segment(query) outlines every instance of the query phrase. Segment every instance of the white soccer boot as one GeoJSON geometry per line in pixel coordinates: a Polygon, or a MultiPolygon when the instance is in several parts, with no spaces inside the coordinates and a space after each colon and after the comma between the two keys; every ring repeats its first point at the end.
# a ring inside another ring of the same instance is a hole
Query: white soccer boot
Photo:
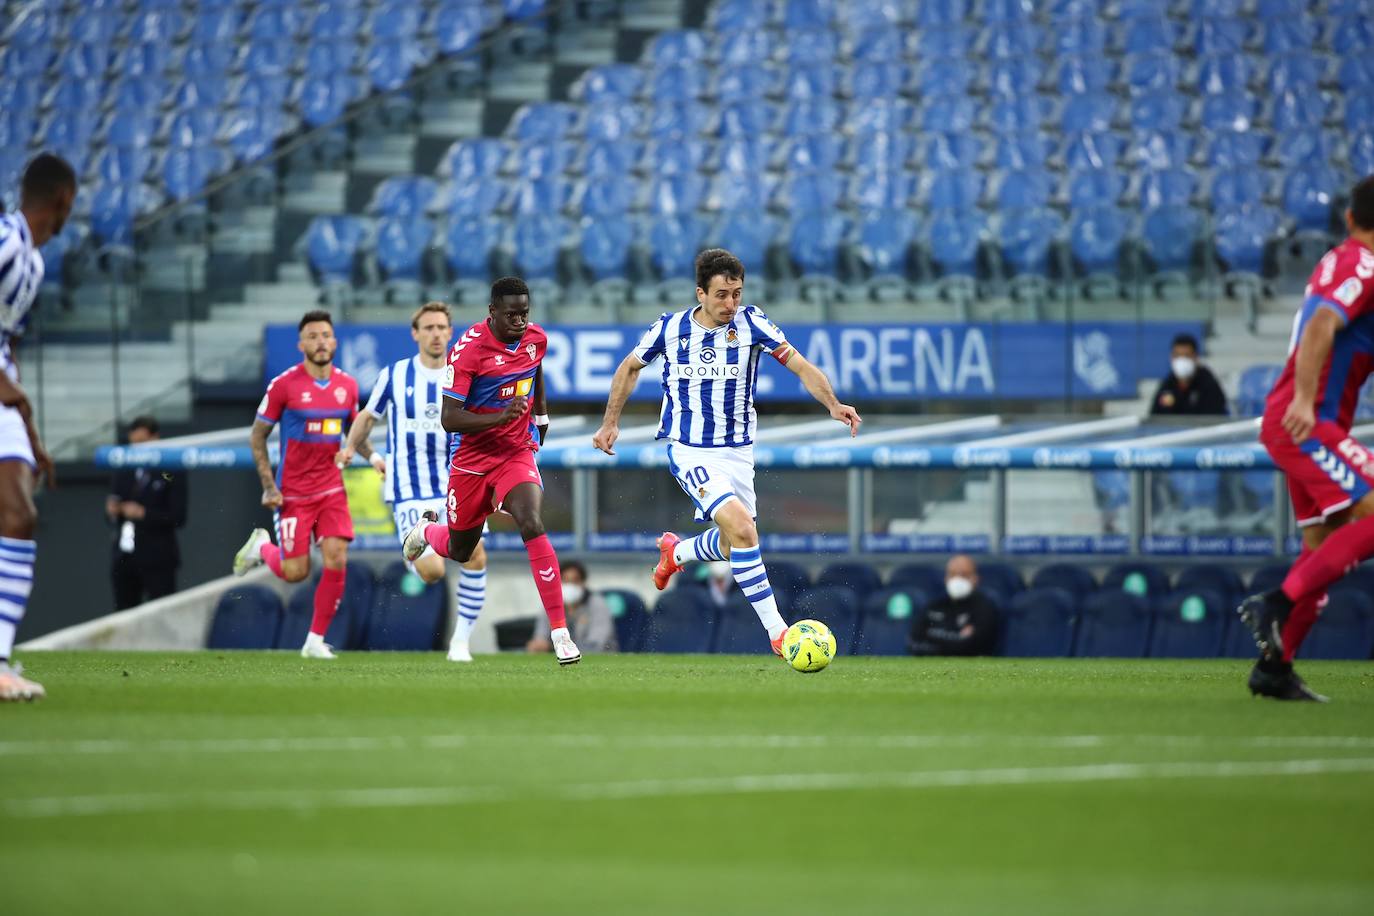
{"type": "Polygon", "coordinates": [[[551,639],[559,665],[564,666],[578,663],[581,657],[580,652],[573,641],[567,628],[563,627],[551,631],[551,639]]]}
{"type": "Polygon", "coordinates": [[[451,642],[447,655],[447,659],[452,662],[458,662],[465,663],[473,661],[468,642],[461,642],[456,640],[451,642]]]}
{"type": "Polygon", "coordinates": [[[245,543],[236,554],[233,563],[233,575],[241,577],[263,563],[260,553],[262,545],[270,542],[270,535],[265,529],[255,528],[245,543]]]}
{"type": "Polygon", "coordinates": [[[22,677],[22,666],[16,663],[0,663],[0,701],[30,701],[44,698],[46,694],[45,690],[40,684],[22,677]]]}
{"type": "Polygon", "coordinates": [[[429,545],[425,536],[425,530],[428,524],[437,523],[439,519],[438,514],[432,510],[425,510],[421,515],[420,520],[407,532],[403,541],[403,554],[406,560],[412,563],[421,556],[429,545]]]}
{"type": "Polygon", "coordinates": [[[322,638],[309,634],[300,652],[301,657],[307,659],[317,659],[332,660],[337,658],[329,645],[323,642],[322,638]]]}

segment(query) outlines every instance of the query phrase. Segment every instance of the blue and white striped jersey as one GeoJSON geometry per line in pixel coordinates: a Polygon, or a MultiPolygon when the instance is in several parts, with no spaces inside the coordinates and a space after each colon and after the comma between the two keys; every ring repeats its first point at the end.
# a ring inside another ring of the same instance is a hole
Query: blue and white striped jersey
{"type": "Polygon", "coordinates": [[[752,445],[756,419],[753,397],[759,359],[763,353],[771,353],[784,362],[791,351],[782,331],[754,306],[741,307],[729,324],[708,330],[694,318],[696,307],[661,316],[649,329],[632,352],[646,365],[663,357],[662,386],[664,394],[658,438],[703,448],[752,445]]]}
{"type": "Polygon", "coordinates": [[[429,369],[422,365],[418,356],[401,360],[381,371],[364,410],[376,417],[388,416],[386,498],[388,503],[445,498],[446,491],[449,435],[441,425],[441,395],[445,368],[429,369]]]}
{"type": "Polygon", "coordinates": [[[22,335],[46,270],[41,254],[34,246],[27,222],[21,211],[0,217],[0,367],[14,382],[18,380],[11,347],[13,338],[22,335]]]}

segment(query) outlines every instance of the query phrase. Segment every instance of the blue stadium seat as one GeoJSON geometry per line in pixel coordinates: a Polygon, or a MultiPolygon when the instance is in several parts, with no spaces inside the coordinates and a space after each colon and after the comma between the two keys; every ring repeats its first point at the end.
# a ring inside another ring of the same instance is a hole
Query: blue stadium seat
{"type": "MultiPolygon", "coordinates": [[[[701,170],[706,162],[710,147],[703,141],[696,139],[678,139],[674,140],[656,140],[647,145],[641,157],[651,175],[672,176],[694,174],[701,170]]],[[[625,149],[623,145],[597,144],[589,150],[583,165],[583,170],[589,177],[593,175],[619,178],[633,167],[634,159],[622,153],[618,155],[613,151],[625,149]]]]}
{"type": "Polygon", "coordinates": [[[1111,167],[1105,168],[1086,168],[1073,171],[1065,178],[1065,195],[1072,210],[1088,209],[1113,204],[1122,196],[1125,186],[1125,182],[1121,174],[1111,167]]]}
{"type": "Polygon", "coordinates": [[[908,130],[917,118],[917,108],[902,98],[895,99],[872,99],[856,100],[850,107],[848,116],[845,120],[845,127],[851,134],[860,135],[875,133],[892,133],[908,130]]]}
{"type": "Polygon", "coordinates": [[[1011,564],[987,560],[980,560],[977,565],[979,582],[979,587],[997,598],[999,604],[1003,604],[1017,594],[1025,590],[1025,582],[1020,572],[1011,564]]]}
{"type": "Polygon", "coordinates": [[[1187,106],[1178,93],[1167,89],[1140,93],[1132,98],[1129,108],[1129,121],[1133,130],[1151,132],[1176,132],[1182,124],[1187,106]]]}
{"type": "Polygon", "coordinates": [[[777,105],[762,99],[738,103],[724,108],[720,112],[718,129],[720,137],[731,138],[747,138],[776,131],[781,121],[781,113],[777,105]]]}
{"type": "Polygon", "coordinates": [[[815,584],[819,586],[834,586],[847,588],[854,592],[861,601],[882,588],[881,578],[874,568],[864,563],[841,562],[828,565],[820,573],[815,584]]]}
{"type": "Polygon", "coordinates": [[[1337,82],[1347,95],[1347,100],[1355,97],[1355,93],[1374,82],[1374,61],[1366,57],[1352,57],[1341,60],[1337,75],[1337,82]]]}
{"type": "Polygon", "coordinates": [[[561,248],[572,235],[571,228],[567,220],[560,216],[541,212],[537,212],[517,217],[514,223],[512,233],[517,266],[524,278],[538,280],[557,280],[557,268],[561,248]]]}
{"type": "Polygon", "coordinates": [[[1329,601],[1297,653],[1300,660],[1324,659],[1341,659],[1364,660],[1369,659],[1374,648],[1374,597],[1360,588],[1337,584],[1329,593],[1329,601]]]}
{"type": "Polygon", "coordinates": [[[1168,52],[1155,52],[1129,57],[1124,67],[1126,85],[1133,94],[1175,90],[1182,77],[1182,67],[1177,57],[1168,52]]]}
{"type": "Polygon", "coordinates": [[[485,179],[497,175],[512,152],[512,145],[504,140],[483,137],[456,141],[445,154],[439,170],[440,175],[461,183],[485,179]]]}
{"type": "MultiPolygon", "coordinates": [[[[306,28],[307,33],[314,42],[321,42],[350,39],[362,32],[364,21],[363,11],[359,6],[349,3],[323,4],[306,28]]],[[[444,4],[436,12],[451,8],[453,4],[444,4]]]]}
{"type": "Polygon", "coordinates": [[[434,236],[433,225],[421,214],[387,217],[380,219],[376,227],[375,256],[384,280],[418,283],[424,279],[422,275],[426,256],[434,236]]]}
{"type": "Polygon", "coordinates": [[[712,89],[712,93],[719,104],[730,104],[742,101],[759,99],[777,94],[782,84],[782,75],[777,68],[759,63],[739,65],[724,72],[715,79],[712,89]]]}
{"type": "Polygon", "coordinates": [[[642,650],[648,652],[677,653],[708,653],[714,642],[714,634],[721,612],[715,607],[701,588],[679,587],[662,593],[649,617],[642,644],[642,650]]]}
{"type": "Polygon", "coordinates": [[[500,246],[505,238],[506,222],[494,216],[476,216],[450,220],[445,239],[445,260],[449,270],[454,278],[484,281],[489,280],[492,252],[500,246]]]}
{"type": "Polygon", "coordinates": [[[1269,176],[1262,170],[1251,169],[1243,171],[1221,171],[1213,179],[1210,193],[1213,212],[1219,214],[1241,208],[1260,205],[1266,195],[1266,186],[1269,182],[1269,176]]]}
{"type": "Polygon", "coordinates": [[[365,53],[365,70],[371,86],[381,92],[395,92],[403,87],[414,69],[424,63],[419,50],[414,44],[406,40],[392,40],[372,42],[365,53]]]}
{"type": "Polygon", "coordinates": [[[262,586],[247,585],[230,588],[218,600],[205,647],[214,650],[239,649],[274,649],[283,611],[280,599],[275,592],[262,586]]]}
{"type": "MultiPolygon", "coordinates": [[[[1214,565],[1198,565],[1183,568],[1176,580],[1175,589],[1179,592],[1198,590],[1210,592],[1222,600],[1225,609],[1233,608],[1248,592],[1238,573],[1230,567],[1214,565]]],[[[1269,485],[1272,491],[1272,480],[1269,485]]]]}
{"type": "Polygon", "coordinates": [[[1306,91],[1314,91],[1323,80],[1325,67],[1318,59],[1304,52],[1300,52],[1276,57],[1270,61],[1265,77],[1265,85],[1271,96],[1291,90],[1306,91]]]}
{"type": "Polygon", "coordinates": [[[1333,168],[1321,163],[1307,163],[1289,172],[1283,183],[1282,195],[1285,212],[1296,221],[1299,230],[1312,230],[1325,233],[1332,229],[1335,202],[1343,190],[1343,181],[1333,168]]]}
{"type": "Polygon", "coordinates": [[[446,187],[444,206],[450,218],[469,218],[487,216],[508,205],[511,196],[511,189],[509,183],[493,178],[464,180],[455,180],[446,187]]]}
{"type": "Polygon", "coordinates": [[[437,7],[433,12],[432,29],[440,52],[449,55],[456,55],[468,51],[477,45],[485,31],[493,24],[482,5],[451,0],[437,7]]]}
{"type": "Polygon", "coordinates": [[[909,10],[899,3],[894,3],[889,0],[855,0],[848,5],[842,20],[838,24],[847,30],[860,32],[874,30],[897,31],[904,22],[909,20],[909,10]]]}
{"type": "Polygon", "coordinates": [[[891,573],[888,583],[889,588],[909,588],[922,591],[932,598],[945,594],[945,577],[943,568],[934,564],[918,563],[900,565],[891,573]]]}
{"type": "Polygon", "coordinates": [[[1370,23],[1367,8],[1363,14],[1351,14],[1334,21],[1327,30],[1332,50],[1340,57],[1374,51],[1374,23],[1370,23]]]}
{"type": "Polygon", "coordinates": [[[824,0],[782,0],[782,25],[787,30],[828,29],[832,24],[834,13],[832,5],[824,0]]]}
{"type": "Polygon", "coordinates": [[[915,24],[923,29],[927,29],[955,25],[963,22],[968,16],[969,4],[968,0],[925,0],[915,7],[915,24]]]}
{"type": "Polygon", "coordinates": [[[1130,477],[1125,471],[1094,471],[1092,477],[1095,497],[1103,509],[1110,511],[1118,511],[1130,502],[1130,477]]]}
{"type": "Polygon", "coordinates": [[[1228,270],[1257,274],[1264,273],[1264,257],[1267,244],[1278,235],[1281,227],[1281,220],[1276,210],[1260,205],[1242,207],[1222,214],[1216,218],[1216,247],[1218,256],[1228,270]]]}
{"type": "Polygon", "coordinates": [[[1116,274],[1119,266],[1122,248],[1130,234],[1130,223],[1126,216],[1113,205],[1105,204],[1074,210],[1069,224],[1069,241],[1070,251],[1079,271],[1084,274],[1116,274]]]}
{"type": "Polygon", "coordinates": [[[916,190],[916,175],[910,172],[879,169],[872,171],[860,171],[851,178],[843,196],[846,204],[863,212],[905,208],[916,190]]]}
{"type": "Polygon", "coordinates": [[[1113,61],[1094,53],[1082,56],[1070,57],[1060,62],[1055,80],[1055,84],[1061,96],[1069,97],[1086,94],[1095,95],[1108,92],[1116,77],[1116,69],[1113,61]]]}
{"type": "Polygon", "coordinates": [[[937,96],[927,100],[919,116],[919,126],[922,131],[930,133],[939,132],[964,133],[972,130],[978,115],[978,107],[972,98],[962,94],[937,96]]]}
{"type": "Polygon", "coordinates": [[[1248,131],[1254,128],[1258,113],[1258,102],[1254,96],[1242,90],[1205,96],[1201,103],[1199,122],[1202,128],[1209,131],[1248,131]]]}
{"type": "Polygon", "coordinates": [[[774,58],[776,33],[763,29],[731,32],[721,37],[718,55],[719,62],[723,64],[745,64],[774,58]]]}
{"type": "Polygon", "coordinates": [[[646,48],[645,60],[661,66],[676,64],[696,64],[705,58],[707,53],[707,43],[701,32],[694,30],[668,30],[659,34],[646,48]]]}
{"type": "Polygon", "coordinates": [[[734,253],[745,266],[748,276],[763,276],[767,265],[768,252],[782,230],[777,220],[771,217],[751,212],[742,212],[736,209],[728,209],[724,213],[720,223],[716,226],[713,234],[716,243],[734,253]]]}
{"type": "Polygon", "coordinates": [[[772,653],[771,645],[766,632],[749,602],[738,590],[732,590],[728,601],[724,607],[719,609],[719,621],[714,634],[714,640],[709,651],[717,653],[748,654],[763,655],[772,653]]]}
{"type": "Polygon", "coordinates": [[[1142,210],[1155,211],[1164,208],[1186,208],[1197,190],[1197,183],[1192,171],[1181,168],[1169,168],[1147,171],[1142,175],[1139,190],[1139,199],[1142,210]]]}
{"type": "Polygon", "coordinates": [[[607,589],[599,592],[610,610],[614,621],[618,648],[622,652],[640,652],[648,623],[648,613],[644,602],[640,596],[633,591],[618,589],[607,589]]]}
{"type": "Polygon", "coordinates": [[[1193,48],[1199,56],[1242,52],[1250,35],[1250,24],[1241,18],[1218,18],[1213,11],[1208,10],[1209,15],[1198,22],[1193,31],[1193,48]]]}
{"type": "Polygon", "coordinates": [[[664,175],[653,178],[648,184],[648,209],[651,214],[663,216],[674,216],[690,214],[702,206],[706,193],[706,183],[696,172],[677,175],[664,175]]]}
{"type": "Polygon", "coordinates": [[[1204,154],[1204,161],[1208,166],[1222,170],[1233,170],[1242,171],[1251,169],[1257,166],[1265,155],[1265,137],[1258,133],[1228,131],[1209,136],[1204,154]]]}
{"type": "Polygon", "coordinates": [[[1317,131],[1326,119],[1329,106],[1327,97],[1313,87],[1288,88],[1276,95],[1271,104],[1270,118],[1272,129],[1279,135],[1317,131]]]}
{"type": "Polygon", "coordinates": [[[742,175],[756,181],[760,180],[761,174],[768,169],[769,160],[773,153],[773,147],[769,139],[758,137],[738,137],[720,141],[715,147],[715,154],[710,158],[708,169],[713,168],[725,172],[742,175]]]}
{"type": "Polygon", "coordinates": [[[927,229],[926,245],[931,254],[932,260],[944,276],[976,276],[978,267],[977,262],[979,250],[987,235],[987,225],[983,217],[975,212],[949,210],[933,215],[927,229]]]}
{"type": "Polygon", "coordinates": [[[360,93],[357,78],[345,73],[338,73],[328,76],[308,74],[301,80],[298,91],[298,104],[302,118],[308,127],[316,127],[338,121],[343,115],[345,109],[360,93]]]}
{"type": "Polygon", "coordinates": [[[1169,271],[1186,271],[1192,267],[1195,247],[1202,237],[1203,225],[1201,216],[1195,211],[1182,207],[1155,209],[1147,213],[1142,221],[1141,240],[1144,252],[1154,270],[1162,272],[1169,271]]]}
{"type": "Polygon", "coordinates": [[[839,33],[829,29],[794,30],[785,33],[785,39],[782,44],[784,54],[787,61],[794,65],[799,62],[828,61],[835,59],[839,52],[839,33]]]}
{"type": "Polygon", "coordinates": [[[1244,91],[1251,81],[1254,74],[1250,59],[1243,53],[1230,53],[1209,56],[1200,59],[1197,64],[1194,79],[1197,90],[1209,95],[1244,91]]]}
{"type": "Polygon", "coordinates": [[[586,142],[622,142],[637,134],[640,128],[640,108],[630,102],[620,101],[604,101],[598,104],[588,106],[581,122],[581,129],[586,142]]]}
{"type": "Polygon", "coordinates": [[[164,188],[171,199],[183,200],[200,195],[213,175],[223,169],[225,165],[223,153],[217,147],[201,148],[176,148],[168,150],[161,167],[164,188]]]}
{"type": "MultiPolygon", "coordinates": [[[[844,144],[840,137],[826,133],[789,136],[781,144],[777,153],[785,170],[789,172],[834,171],[844,158],[844,144]]],[[[855,167],[861,170],[875,170],[879,168],[900,168],[904,160],[898,138],[906,140],[908,151],[910,141],[905,134],[891,135],[873,135],[873,139],[882,142],[858,144],[862,147],[858,152],[868,158],[862,163],[856,163],[855,167]]]]}
{"type": "Polygon", "coordinates": [[[1078,621],[1073,594],[1057,588],[1035,588],[1013,595],[1001,609],[1001,624],[999,636],[999,654],[1011,657],[1064,657],[1070,655],[1073,649],[1078,621]]]}
{"type": "Polygon", "coordinates": [[[650,260],[662,279],[668,279],[691,275],[696,254],[703,249],[707,228],[700,218],[689,212],[679,214],[658,216],[650,224],[648,234],[650,260]]]}
{"type": "Polygon", "coordinates": [[[574,189],[573,185],[559,174],[537,180],[518,181],[514,183],[511,203],[513,213],[518,216],[552,214],[560,213],[572,200],[574,189]]]}
{"type": "Polygon", "coordinates": [[[994,60],[1000,59],[1021,58],[1035,54],[1045,43],[1043,30],[1034,23],[1027,22],[1019,24],[1013,30],[999,25],[989,25],[980,32],[978,42],[984,55],[994,60]]]}
{"type": "Polygon", "coordinates": [[[837,653],[852,654],[855,649],[859,623],[861,600],[851,589],[839,586],[820,585],[807,590],[795,601],[791,612],[794,620],[813,619],[823,622],[830,628],[836,639],[837,653]]]}
{"type": "Polygon", "coordinates": [[[849,221],[838,213],[826,210],[812,210],[800,214],[794,219],[789,247],[789,251],[793,261],[803,276],[835,277],[838,272],[840,247],[849,232],[849,221]]]}
{"type": "Polygon", "coordinates": [[[446,587],[441,583],[425,585],[414,574],[407,571],[403,563],[396,562],[383,571],[375,591],[363,647],[369,650],[429,651],[441,645],[445,636],[447,601],[446,587]]]}
{"type": "MultiPolygon", "coordinates": [[[[1312,129],[1279,136],[1274,145],[1273,156],[1285,169],[1292,170],[1308,166],[1324,167],[1327,163],[1339,160],[1343,142],[1337,135],[1317,129],[1312,129]]],[[[1358,138],[1352,138],[1349,149],[1351,164],[1356,166],[1358,138]]],[[[1357,170],[1357,174],[1366,174],[1357,170]]]]}
{"type": "Polygon", "coordinates": [[[1211,658],[1220,654],[1225,630],[1229,619],[1230,609],[1225,598],[1211,591],[1181,586],[1177,592],[1156,597],[1151,604],[1153,615],[1148,652],[1150,658],[1211,658]]]}
{"type": "Polygon", "coordinates": [[[138,214],[138,202],[135,191],[125,184],[106,183],[96,187],[92,193],[90,212],[92,235],[97,244],[129,245],[132,241],[133,222],[138,214]]]}
{"type": "MultiPolygon", "coordinates": [[[[305,25],[304,18],[297,9],[285,7],[258,7],[250,12],[244,27],[243,36],[254,42],[274,42],[284,38],[294,39],[303,29],[305,25]]],[[[418,15],[412,8],[392,10],[396,17],[415,17],[418,24],[418,15]]],[[[153,32],[149,37],[154,38],[163,37],[157,30],[157,21],[152,22],[153,32]]],[[[375,17],[370,28],[375,30],[384,25],[375,17]]],[[[384,19],[389,17],[378,17],[384,19]]]]}
{"type": "Polygon", "coordinates": [[[1152,597],[1167,593],[1170,589],[1168,576],[1160,567],[1147,563],[1123,562],[1111,566],[1105,575],[1102,586],[1104,591],[1121,592],[1152,597]]]}
{"type": "Polygon", "coordinates": [[[1091,169],[1111,169],[1121,157],[1125,144],[1125,139],[1122,135],[1114,133],[1087,133],[1064,135],[1060,154],[1065,169],[1070,173],[1091,169]]]}
{"type": "Polygon", "coordinates": [[[1082,565],[1070,563],[1054,563],[1041,568],[1031,577],[1031,589],[1059,588],[1074,596],[1075,601],[1080,601],[1089,594],[1095,592],[1099,586],[1093,574],[1082,565]]]}
{"type": "Polygon", "coordinates": [[[1317,36],[1317,29],[1313,21],[1303,16],[1295,16],[1290,18],[1280,19],[1270,19],[1260,25],[1260,47],[1266,55],[1274,55],[1309,50],[1317,36]]]}
{"type": "Polygon", "coordinates": [[[1043,96],[1029,94],[994,97],[988,107],[986,119],[994,134],[1017,133],[1038,130],[1048,119],[1050,112],[1050,106],[1043,96]]]}
{"type": "Polygon", "coordinates": [[[1047,276],[1049,269],[1049,257],[1052,245],[1063,230],[1063,220],[1053,210],[1038,208],[1010,210],[1000,214],[1000,230],[998,234],[1001,252],[1010,276],[1047,276]]]}
{"type": "Polygon", "coordinates": [[[348,284],[352,283],[358,251],[369,233],[365,224],[356,217],[340,215],[336,216],[318,216],[311,221],[306,238],[306,254],[309,263],[319,282],[348,284]]]}
{"type": "Polygon", "coordinates": [[[556,142],[521,145],[514,156],[514,172],[517,180],[534,181],[560,177],[569,170],[579,155],[580,145],[572,141],[554,141],[556,142]]]}
{"type": "Polygon", "coordinates": [[[1352,171],[1356,174],[1365,175],[1374,173],[1374,130],[1367,129],[1355,134],[1349,141],[1349,158],[1352,171]]]}
{"type": "Polygon", "coordinates": [[[507,135],[514,139],[525,142],[546,142],[560,139],[571,132],[577,121],[577,109],[568,103],[558,102],[535,102],[525,104],[518,109],[507,129],[507,135]]]}
{"type": "Polygon", "coordinates": [[[924,194],[928,207],[934,211],[955,211],[967,215],[976,208],[984,192],[982,174],[970,168],[964,168],[930,173],[926,179],[924,194]]]}
{"type": "MultiPolygon", "coordinates": [[[[983,141],[978,135],[969,133],[932,133],[923,136],[917,140],[912,140],[909,134],[899,134],[898,136],[916,144],[913,154],[909,158],[912,165],[919,171],[947,172],[964,170],[981,159],[984,153],[983,141]]],[[[999,150],[1002,142],[1017,143],[1021,137],[1007,136],[999,138],[999,150]]],[[[851,161],[859,162],[862,155],[856,148],[851,154],[851,161]]],[[[1006,168],[1017,167],[1009,163],[998,162],[998,166],[1006,168]]]]}
{"type": "Polygon", "coordinates": [[[1354,94],[1347,97],[1345,101],[1344,123],[1348,131],[1353,133],[1367,130],[1374,117],[1374,100],[1369,95],[1359,94],[1354,94]]]}
{"type": "Polygon", "coordinates": [[[972,52],[977,36],[974,30],[962,24],[947,26],[915,31],[909,35],[909,45],[914,44],[914,52],[907,55],[917,60],[966,60],[972,52]]]}
{"type": "Polygon", "coordinates": [[[1283,369],[1281,365],[1272,364],[1251,366],[1242,371],[1238,385],[1236,401],[1236,408],[1238,416],[1258,416],[1263,412],[1264,402],[1283,369]]]}
{"type": "Polygon", "coordinates": [[[831,100],[838,90],[839,78],[839,70],[834,64],[826,62],[814,64],[802,62],[787,69],[782,76],[781,94],[790,102],[818,102],[831,100]]]}
{"type": "Polygon", "coordinates": [[[919,231],[919,221],[911,210],[903,208],[863,212],[858,222],[854,249],[859,261],[871,277],[905,277],[908,273],[911,246],[919,231]]]}
{"type": "Polygon", "coordinates": [[[732,172],[724,172],[717,174],[706,194],[704,205],[706,210],[717,211],[735,208],[747,208],[756,211],[761,211],[768,207],[774,191],[773,180],[765,173],[755,177],[746,173],[732,172]]]}
{"type": "Polygon", "coordinates": [[[733,34],[742,31],[762,29],[769,21],[771,4],[766,0],[721,0],[711,6],[707,21],[718,34],[733,34]]]}
{"type": "Polygon", "coordinates": [[[1178,45],[1180,38],[1178,26],[1165,15],[1142,15],[1125,19],[1120,26],[1118,44],[1127,54],[1136,54],[1170,52],[1178,45]]]}
{"type": "Polygon", "coordinates": [[[864,600],[859,636],[851,654],[899,656],[908,654],[910,634],[918,614],[922,612],[929,600],[925,592],[914,588],[887,588],[873,593],[864,600]]]}
{"type": "Polygon", "coordinates": [[[385,180],[377,186],[366,209],[370,216],[408,218],[423,216],[437,196],[438,188],[433,179],[423,176],[397,176],[385,180]]]}
{"type": "Polygon", "coordinates": [[[392,42],[396,41],[415,42],[423,21],[423,8],[414,4],[395,2],[384,2],[372,10],[366,26],[368,36],[374,41],[392,42]]]}
{"type": "Polygon", "coordinates": [[[1112,593],[1105,589],[1086,598],[1081,605],[1077,637],[1074,653],[1076,657],[1144,657],[1148,649],[1152,622],[1148,602],[1143,598],[1132,594],[1112,593]]]}
{"type": "Polygon", "coordinates": [[[787,209],[795,215],[832,210],[839,204],[842,188],[836,176],[819,171],[794,174],[785,180],[781,193],[787,209]]]}
{"type": "MultiPolygon", "coordinates": [[[[848,95],[855,100],[892,100],[906,89],[911,79],[911,71],[905,64],[885,61],[857,62],[845,81],[848,95]]],[[[908,124],[911,119],[911,114],[905,114],[908,124]]]]}
{"type": "Polygon", "coordinates": [[[1110,130],[1117,117],[1117,103],[1111,96],[1090,93],[1068,96],[1064,101],[1060,119],[1061,129],[1067,133],[1098,133],[1110,130]]]}
{"type": "Polygon", "coordinates": [[[972,63],[962,60],[925,60],[917,65],[912,76],[912,82],[920,97],[949,96],[958,96],[969,93],[978,76],[978,70],[972,63]]]}

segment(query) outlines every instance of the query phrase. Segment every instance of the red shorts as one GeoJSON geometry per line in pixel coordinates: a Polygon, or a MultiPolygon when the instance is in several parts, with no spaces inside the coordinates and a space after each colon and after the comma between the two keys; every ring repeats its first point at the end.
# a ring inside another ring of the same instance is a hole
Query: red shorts
{"type": "Polygon", "coordinates": [[[354,538],[353,525],[345,491],[341,490],[318,497],[286,500],[276,514],[277,541],[283,558],[293,558],[307,555],[312,544],[327,537],[338,537],[350,541],[354,538]]]}
{"type": "Polygon", "coordinates": [[[510,491],[521,483],[534,483],[542,488],[542,481],[532,451],[524,451],[517,454],[498,467],[484,474],[477,474],[454,471],[450,475],[447,499],[448,527],[454,530],[468,530],[481,527],[489,515],[501,507],[510,491]]]}
{"type": "Polygon", "coordinates": [[[1266,417],[1261,429],[1260,440],[1278,467],[1285,473],[1297,523],[1301,527],[1320,523],[1329,516],[1356,503],[1374,488],[1374,464],[1369,451],[1340,426],[1328,421],[1317,423],[1309,438],[1296,444],[1277,420],[1271,421],[1266,417]]]}

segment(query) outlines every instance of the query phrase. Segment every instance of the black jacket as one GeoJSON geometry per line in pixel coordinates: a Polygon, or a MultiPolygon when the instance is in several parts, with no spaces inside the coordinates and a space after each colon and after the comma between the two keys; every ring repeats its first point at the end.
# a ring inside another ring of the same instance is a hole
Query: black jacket
{"type": "Polygon", "coordinates": [[[1227,415],[1227,399],[1215,376],[1206,367],[1199,364],[1187,388],[1182,388],[1177,378],[1171,373],[1162,380],[1155,393],[1149,413],[1156,416],[1227,415]]]}
{"type": "MultiPolygon", "coordinates": [[[[120,501],[133,501],[143,506],[146,514],[143,519],[134,522],[134,549],[131,557],[141,566],[179,566],[179,552],[175,531],[185,524],[187,516],[187,483],[183,474],[140,468],[118,470],[112,476],[111,494],[120,501]]],[[[120,533],[125,520],[118,518],[113,522],[112,552],[120,554],[120,533]]]]}
{"type": "Polygon", "coordinates": [[[999,618],[997,607],[981,592],[976,590],[966,598],[956,602],[946,595],[930,603],[917,618],[911,634],[909,648],[915,655],[989,655],[995,653],[999,618]],[[963,628],[971,625],[973,629],[967,636],[962,634],[963,628]]]}

